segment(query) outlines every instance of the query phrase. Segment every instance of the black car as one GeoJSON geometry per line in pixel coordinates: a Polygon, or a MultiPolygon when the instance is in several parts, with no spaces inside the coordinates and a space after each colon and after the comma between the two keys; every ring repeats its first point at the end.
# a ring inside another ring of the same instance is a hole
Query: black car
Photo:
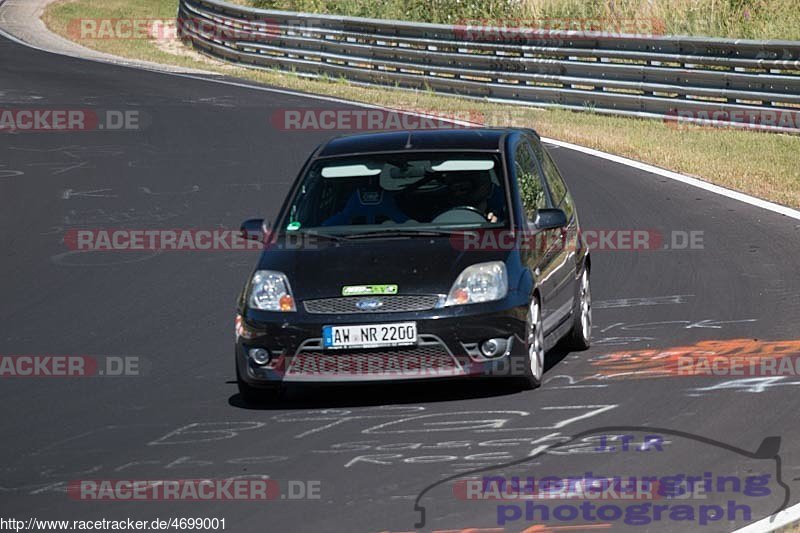
{"type": "Polygon", "coordinates": [[[525,129],[463,129],[360,134],[335,138],[317,148],[303,167],[273,225],[261,219],[246,220],[241,227],[245,238],[263,240],[266,248],[239,298],[236,322],[236,370],[239,389],[244,400],[254,399],[265,389],[277,390],[285,382],[369,381],[484,376],[513,376],[527,388],[537,387],[542,379],[545,352],[563,338],[572,350],[588,348],[591,332],[590,257],[581,242],[577,213],[568,188],[536,132],[525,129]]]}

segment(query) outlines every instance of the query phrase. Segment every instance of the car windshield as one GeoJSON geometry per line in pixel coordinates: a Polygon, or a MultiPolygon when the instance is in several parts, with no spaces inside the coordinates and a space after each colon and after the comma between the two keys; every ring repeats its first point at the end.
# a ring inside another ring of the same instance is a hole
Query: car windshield
{"type": "Polygon", "coordinates": [[[402,154],[392,153],[319,159],[308,169],[290,205],[285,227],[287,231],[313,231],[335,235],[349,235],[378,232],[414,232],[449,231],[503,227],[509,222],[504,178],[499,156],[494,153],[415,153],[402,154]]]}

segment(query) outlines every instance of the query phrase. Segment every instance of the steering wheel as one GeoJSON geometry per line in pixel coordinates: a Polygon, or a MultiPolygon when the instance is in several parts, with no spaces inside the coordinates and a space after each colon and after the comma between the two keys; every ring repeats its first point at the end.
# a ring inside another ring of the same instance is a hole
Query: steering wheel
{"type": "Polygon", "coordinates": [[[470,211],[480,215],[481,217],[485,219],[485,214],[478,209],[473,206],[467,205],[463,205],[461,206],[457,206],[450,209],[449,211],[462,210],[470,211]]]}
{"type": "Polygon", "coordinates": [[[416,182],[409,185],[397,194],[404,195],[415,192],[415,191],[433,181],[439,180],[441,177],[441,173],[425,170],[424,177],[416,182]]]}
{"type": "Polygon", "coordinates": [[[486,216],[478,209],[472,206],[464,205],[452,208],[442,213],[435,218],[431,223],[450,223],[454,224],[465,223],[485,223],[487,220],[486,216]],[[465,212],[469,215],[465,217],[459,215],[459,211],[465,212]]]}

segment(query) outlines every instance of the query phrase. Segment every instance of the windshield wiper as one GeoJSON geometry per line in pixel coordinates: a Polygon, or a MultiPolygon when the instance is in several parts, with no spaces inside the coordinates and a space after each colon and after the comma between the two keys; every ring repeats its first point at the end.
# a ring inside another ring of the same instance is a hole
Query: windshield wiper
{"type": "Polygon", "coordinates": [[[302,235],[308,236],[312,238],[316,237],[329,240],[336,241],[343,241],[347,237],[337,234],[328,233],[312,230],[310,231],[306,231],[296,232],[302,235]]]}
{"type": "Polygon", "coordinates": [[[377,237],[415,237],[450,236],[467,231],[476,231],[474,230],[447,230],[425,229],[416,230],[408,229],[398,229],[394,230],[375,230],[351,234],[344,237],[346,239],[357,239],[377,237]]]}

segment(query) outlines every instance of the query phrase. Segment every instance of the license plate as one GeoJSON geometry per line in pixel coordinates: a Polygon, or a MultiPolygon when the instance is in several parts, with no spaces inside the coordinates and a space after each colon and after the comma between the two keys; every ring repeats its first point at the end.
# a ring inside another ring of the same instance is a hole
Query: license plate
{"type": "Polygon", "coordinates": [[[417,343],[417,329],[415,321],[402,323],[344,326],[323,326],[323,348],[330,349],[363,348],[393,347],[413,345],[417,343]]]}

